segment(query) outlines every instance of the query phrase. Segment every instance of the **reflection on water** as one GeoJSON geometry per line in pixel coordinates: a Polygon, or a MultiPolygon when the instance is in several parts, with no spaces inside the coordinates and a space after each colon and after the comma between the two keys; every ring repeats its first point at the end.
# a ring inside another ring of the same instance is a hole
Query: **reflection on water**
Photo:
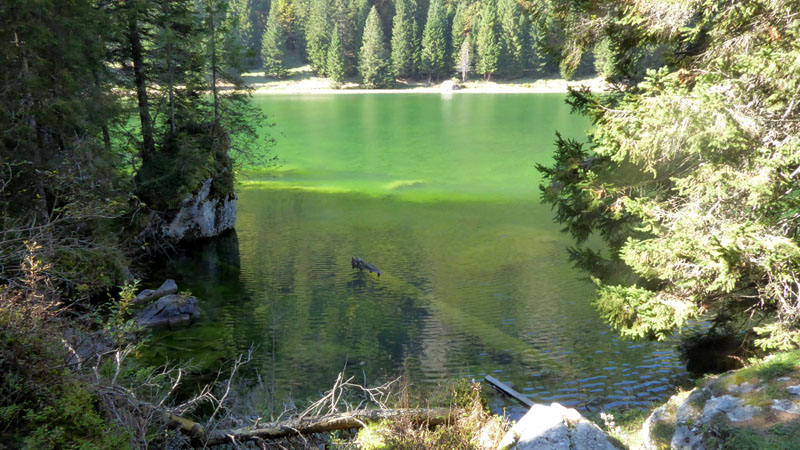
{"type": "MultiPolygon", "coordinates": [[[[601,321],[590,304],[593,286],[568,264],[565,248],[571,243],[552,222],[552,211],[539,204],[534,163],[549,161],[555,128],[569,137],[579,137],[587,125],[570,117],[561,97],[455,95],[445,101],[438,96],[388,95],[261,99],[278,124],[279,153],[285,165],[280,177],[248,179],[240,190],[236,232],[206,243],[168,261],[153,283],[171,277],[202,300],[203,320],[186,330],[157,332],[145,356],[152,362],[191,358],[211,375],[223,363],[255,345],[255,361],[245,374],[275,380],[277,398],[315,396],[329,387],[342,369],[373,385],[407,372],[412,383],[425,388],[454,377],[481,378],[489,373],[537,401],[580,406],[642,405],[665,397],[673,379],[684,372],[671,345],[622,341],[601,321]],[[357,255],[384,271],[381,277],[352,269],[350,260],[357,255]]],[[[506,400],[496,397],[493,407],[513,406],[506,400]]]]}
{"type": "Polygon", "coordinates": [[[591,285],[570,268],[565,258],[563,237],[553,226],[535,227],[541,208],[512,203],[417,203],[342,194],[335,195],[294,191],[251,189],[242,191],[237,231],[173,260],[165,271],[202,300],[204,319],[189,329],[157,334],[153,350],[155,359],[189,354],[210,370],[253,345],[257,347],[251,370],[276,380],[279,399],[291,392],[296,397],[313,396],[327,388],[346,364],[350,373],[376,383],[407,371],[415,385],[430,386],[451,377],[481,378],[488,373],[510,383],[537,402],[557,401],[569,405],[642,405],[665,396],[671,379],[684,372],[669,345],[621,341],[599,318],[589,303],[591,285]],[[351,268],[350,257],[360,255],[385,272],[381,277],[351,268]]]}

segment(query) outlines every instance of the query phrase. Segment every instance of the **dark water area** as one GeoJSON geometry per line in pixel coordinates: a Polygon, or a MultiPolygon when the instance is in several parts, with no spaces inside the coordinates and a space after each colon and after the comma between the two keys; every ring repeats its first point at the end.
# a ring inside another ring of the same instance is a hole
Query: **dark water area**
{"type": "MultiPolygon", "coordinates": [[[[283,164],[277,171],[253,171],[240,177],[237,229],[218,239],[198,243],[159,265],[153,284],[169,277],[201,299],[202,320],[186,329],[157,331],[142,357],[152,363],[191,358],[208,375],[254,345],[254,360],[243,374],[275,381],[275,398],[313,398],[330,387],[340,370],[372,385],[406,373],[413,386],[429,390],[455,378],[481,379],[488,374],[507,382],[536,402],[557,402],[578,407],[643,406],[665,398],[676,380],[686,375],[672,344],[623,341],[600,319],[591,305],[593,287],[584,274],[569,266],[566,249],[572,243],[552,221],[552,211],[539,203],[537,163],[550,163],[556,129],[567,137],[581,138],[588,124],[570,114],[562,95],[453,95],[398,95],[264,96],[256,99],[279,125],[271,131],[279,142],[275,149],[283,164]],[[352,269],[351,256],[359,256],[381,269],[382,277],[352,269]]],[[[491,406],[520,411],[511,401],[495,395],[491,406]]]]}

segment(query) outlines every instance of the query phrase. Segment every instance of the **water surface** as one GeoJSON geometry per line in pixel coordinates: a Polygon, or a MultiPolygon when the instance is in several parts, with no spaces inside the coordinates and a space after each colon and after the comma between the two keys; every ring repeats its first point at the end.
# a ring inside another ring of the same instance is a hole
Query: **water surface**
{"type": "MultiPolygon", "coordinates": [[[[566,137],[582,139],[588,122],[571,115],[562,95],[456,94],[450,97],[426,94],[299,96],[260,96],[255,99],[277,124],[271,131],[283,166],[272,172],[252,171],[241,178],[236,232],[198,248],[168,264],[165,272],[202,299],[203,321],[181,332],[159,331],[147,355],[152,360],[192,358],[211,372],[225,360],[255,345],[255,360],[246,376],[274,380],[276,397],[308,398],[328,388],[342,369],[373,384],[406,372],[414,385],[429,388],[454,377],[483,378],[487,373],[509,383],[538,403],[556,401],[575,406],[644,405],[664,397],[672,380],[683,372],[671,345],[622,341],[601,321],[591,306],[592,285],[567,262],[566,248],[572,243],[553,222],[550,208],[540,204],[535,163],[550,163],[556,129],[566,137]],[[352,269],[349,259],[357,254],[385,272],[381,277],[352,269]]],[[[498,396],[495,408],[512,405],[498,396]]]]}

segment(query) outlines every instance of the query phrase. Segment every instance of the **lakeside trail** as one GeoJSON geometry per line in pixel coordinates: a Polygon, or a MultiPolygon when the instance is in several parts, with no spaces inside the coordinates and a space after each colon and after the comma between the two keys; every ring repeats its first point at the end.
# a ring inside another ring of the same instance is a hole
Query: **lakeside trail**
{"type": "MultiPolygon", "coordinates": [[[[447,79],[432,81],[430,85],[423,81],[398,81],[393,89],[362,89],[355,78],[350,78],[337,89],[331,88],[331,81],[327,78],[319,77],[314,74],[309,65],[289,69],[290,74],[286,79],[280,80],[265,77],[259,72],[246,73],[241,76],[247,85],[252,88],[255,95],[292,94],[369,94],[414,93],[441,93],[440,84],[447,79]]],[[[566,93],[569,87],[589,86],[592,91],[603,91],[607,89],[605,81],[600,77],[567,80],[559,78],[523,78],[502,82],[475,80],[460,83],[459,93],[495,93],[504,94],[527,93],[566,93]]]]}

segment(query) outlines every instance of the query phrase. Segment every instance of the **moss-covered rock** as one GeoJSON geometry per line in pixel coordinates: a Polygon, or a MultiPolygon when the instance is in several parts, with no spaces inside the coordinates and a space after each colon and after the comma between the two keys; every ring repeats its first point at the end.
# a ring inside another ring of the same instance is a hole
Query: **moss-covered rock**
{"type": "Polygon", "coordinates": [[[800,448],[800,351],[777,354],[753,363],[745,368],[708,379],[692,391],[674,396],[665,404],[653,411],[644,424],[642,434],[647,449],[760,449],[781,449],[800,448]]]}

